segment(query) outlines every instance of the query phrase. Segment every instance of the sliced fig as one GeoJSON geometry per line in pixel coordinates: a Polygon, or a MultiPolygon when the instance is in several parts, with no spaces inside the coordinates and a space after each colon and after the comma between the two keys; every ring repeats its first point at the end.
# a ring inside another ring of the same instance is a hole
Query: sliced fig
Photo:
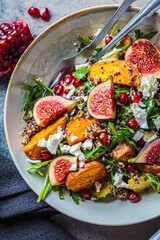
{"type": "Polygon", "coordinates": [[[47,126],[54,120],[58,119],[59,118],[64,114],[69,112],[76,106],[78,102],[76,101],[69,100],[59,96],[48,96],[40,99],[36,102],[33,111],[33,115],[36,122],[38,126],[46,127],[47,126]]]}
{"type": "Polygon", "coordinates": [[[97,86],[90,92],[87,103],[87,107],[90,115],[95,118],[98,119],[102,120],[109,119],[114,119],[116,114],[116,108],[115,101],[113,97],[114,92],[114,88],[112,79],[110,77],[110,79],[103,83],[102,83],[97,86]]]}
{"type": "Polygon", "coordinates": [[[160,164],[160,138],[156,138],[158,139],[155,139],[149,142],[143,147],[138,156],[132,159],[128,160],[128,162],[139,163],[156,164],[160,164]]]}
{"type": "Polygon", "coordinates": [[[50,163],[48,172],[49,178],[49,180],[52,186],[58,185],[58,184],[62,183],[65,179],[67,175],[70,171],[69,170],[72,165],[77,163],[77,157],[73,156],[75,157],[63,156],[61,156],[56,158],[50,163]]]}
{"type": "Polygon", "coordinates": [[[136,65],[139,70],[139,71],[143,76],[147,76],[153,74],[155,78],[160,78],[160,53],[157,47],[148,40],[146,39],[138,39],[128,48],[125,54],[125,60],[128,61],[129,61],[136,65]]]}

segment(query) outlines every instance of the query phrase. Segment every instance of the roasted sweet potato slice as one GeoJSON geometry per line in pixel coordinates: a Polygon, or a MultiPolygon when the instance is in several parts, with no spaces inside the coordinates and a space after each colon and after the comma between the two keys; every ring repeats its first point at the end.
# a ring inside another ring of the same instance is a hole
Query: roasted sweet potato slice
{"type": "Polygon", "coordinates": [[[88,74],[88,80],[92,82],[105,82],[110,75],[113,77],[113,82],[119,84],[138,87],[141,82],[141,76],[139,72],[137,67],[133,64],[131,62],[127,61],[117,60],[119,61],[112,61],[100,62],[92,66],[91,69],[88,74]]]}
{"type": "Polygon", "coordinates": [[[133,179],[129,179],[128,181],[129,189],[131,189],[135,191],[136,192],[141,192],[145,190],[146,189],[150,188],[151,186],[149,182],[148,178],[143,175],[139,177],[139,181],[137,182],[133,179]]]}
{"type": "Polygon", "coordinates": [[[126,162],[129,159],[134,158],[136,155],[136,151],[134,146],[128,143],[122,143],[118,145],[112,150],[112,157],[115,157],[113,156],[118,157],[116,158],[120,161],[126,162]]]}
{"type": "Polygon", "coordinates": [[[75,192],[82,191],[80,190],[86,189],[90,189],[93,185],[95,181],[100,181],[105,178],[107,174],[107,170],[104,164],[97,161],[95,161],[85,164],[84,168],[79,168],[77,172],[72,172],[68,174],[66,180],[66,184],[67,188],[75,192]]]}
{"type": "Polygon", "coordinates": [[[159,178],[160,176],[160,166],[152,165],[141,163],[142,164],[138,164],[138,167],[141,172],[148,173],[153,173],[153,174],[158,176],[159,178]]]}
{"type": "Polygon", "coordinates": [[[68,124],[66,130],[66,138],[67,142],[69,145],[73,145],[79,142],[82,142],[88,138],[90,138],[91,135],[97,136],[101,133],[101,129],[100,126],[99,121],[93,118],[87,118],[89,119],[82,117],[77,117],[76,119],[72,119],[68,124]]]}
{"type": "Polygon", "coordinates": [[[41,139],[45,138],[45,140],[47,140],[49,136],[57,132],[57,127],[60,126],[63,130],[65,129],[66,121],[66,117],[62,117],[46,128],[42,129],[41,131],[34,135],[28,144],[24,147],[24,151],[26,155],[30,158],[34,160],[36,160],[40,159],[40,155],[41,151],[45,149],[46,148],[38,147],[37,144],[41,139]]]}

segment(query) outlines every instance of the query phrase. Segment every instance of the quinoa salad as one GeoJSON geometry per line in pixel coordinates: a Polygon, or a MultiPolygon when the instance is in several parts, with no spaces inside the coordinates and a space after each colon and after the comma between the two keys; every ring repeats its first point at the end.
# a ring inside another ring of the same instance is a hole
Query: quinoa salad
{"type": "MultiPolygon", "coordinates": [[[[45,180],[37,202],[44,200],[51,191],[58,192],[60,199],[65,199],[65,195],[69,194],[73,200],[77,204],[81,201],[89,200],[98,201],[109,196],[119,199],[128,200],[132,203],[136,203],[152,191],[160,192],[160,69],[160,47],[155,45],[152,39],[159,31],[143,33],[141,29],[136,29],[134,39],[127,35],[108,52],[96,62],[90,61],[80,65],[76,65],[74,72],[66,74],[56,85],[53,89],[48,88],[43,82],[39,76],[32,78],[33,84],[25,84],[21,86],[26,95],[23,118],[26,123],[24,128],[20,133],[27,161],[32,165],[27,170],[28,174],[37,174],[45,180]],[[46,89],[48,94],[43,96],[46,89]]],[[[118,27],[118,23],[109,34],[105,37],[92,54],[92,58],[113,39],[118,27]]],[[[76,36],[79,43],[78,51],[90,44],[100,30],[99,28],[94,36],[76,36]]]]}

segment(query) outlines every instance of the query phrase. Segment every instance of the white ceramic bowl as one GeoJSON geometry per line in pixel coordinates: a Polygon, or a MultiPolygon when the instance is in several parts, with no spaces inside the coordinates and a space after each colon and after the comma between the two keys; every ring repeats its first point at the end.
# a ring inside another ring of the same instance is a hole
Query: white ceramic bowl
{"type": "MultiPolygon", "coordinates": [[[[92,35],[96,32],[98,28],[103,27],[116,10],[116,6],[101,6],[83,10],[70,15],[60,20],[48,28],[37,37],[24,53],[17,65],[12,75],[8,88],[5,105],[5,130],[9,148],[15,164],[20,173],[29,186],[38,194],[40,193],[43,182],[42,178],[38,176],[35,176],[26,172],[26,168],[30,165],[25,159],[26,159],[19,134],[24,125],[24,121],[22,119],[22,112],[24,101],[24,94],[20,87],[26,80],[31,81],[30,76],[36,75],[37,77],[41,77],[46,84],[53,72],[64,57],[71,55],[77,50],[73,45],[74,42],[77,42],[76,38],[78,34],[87,35],[92,35]]],[[[108,198],[99,202],[88,201],[82,202],[78,205],[74,204],[71,198],[65,195],[65,200],[60,200],[57,193],[51,192],[46,199],[46,202],[51,206],[63,213],[74,218],[90,223],[106,225],[124,225],[138,223],[156,217],[160,215],[160,194],[154,193],[153,192],[148,195],[143,196],[143,200],[136,204],[132,204],[128,201],[115,200],[108,198]]],[[[159,29],[160,25],[160,17],[156,14],[142,24],[140,28],[144,30],[159,29]]],[[[137,8],[130,8],[119,21],[120,28],[124,26],[133,16],[138,10],[137,8]]],[[[153,40],[158,43],[159,34],[153,40]]]]}

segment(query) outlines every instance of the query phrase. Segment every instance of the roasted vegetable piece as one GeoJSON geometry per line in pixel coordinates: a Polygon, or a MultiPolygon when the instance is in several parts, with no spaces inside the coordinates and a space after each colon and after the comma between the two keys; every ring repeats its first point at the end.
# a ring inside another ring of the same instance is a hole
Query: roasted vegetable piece
{"type": "Polygon", "coordinates": [[[131,189],[135,191],[136,192],[141,192],[146,189],[150,188],[151,186],[149,182],[148,178],[147,178],[143,175],[142,174],[139,178],[139,181],[137,182],[134,181],[136,180],[130,179],[128,181],[129,189],[131,189]]]}
{"type": "Polygon", "coordinates": [[[130,62],[120,60],[118,61],[112,61],[100,62],[92,66],[90,71],[88,74],[88,80],[95,83],[96,82],[105,82],[107,78],[111,75],[113,76],[113,83],[121,84],[125,85],[138,87],[141,81],[141,76],[136,66],[130,62]]]}
{"type": "Polygon", "coordinates": [[[49,135],[51,135],[57,132],[57,128],[59,125],[62,129],[63,130],[65,129],[66,121],[66,117],[62,117],[46,128],[41,130],[41,131],[34,135],[28,144],[24,147],[24,151],[26,155],[30,158],[34,160],[36,160],[40,159],[40,155],[41,151],[45,149],[46,148],[38,147],[37,145],[40,140],[44,138],[46,139],[44,140],[48,140],[49,135]]]}
{"type": "MultiPolygon", "coordinates": [[[[130,37],[128,36],[130,35],[127,35],[123,37],[120,42],[121,42],[121,45],[118,47],[122,47],[132,44],[132,41],[130,37]]],[[[125,49],[122,53],[124,54],[125,53],[125,49]]]]}
{"type": "Polygon", "coordinates": [[[96,192],[96,188],[95,187],[91,189],[91,193],[93,197],[102,198],[104,198],[112,192],[113,186],[113,185],[105,180],[102,180],[101,185],[102,183],[102,185],[99,192],[96,192]]]}
{"type": "Polygon", "coordinates": [[[143,164],[138,164],[138,167],[141,172],[147,173],[151,173],[159,177],[160,177],[160,166],[146,164],[142,163],[143,164]]]}
{"type": "Polygon", "coordinates": [[[98,120],[97,120],[93,118],[87,118],[89,119],[82,117],[77,117],[76,119],[72,119],[68,124],[66,130],[66,138],[67,142],[69,145],[73,145],[79,142],[82,142],[88,138],[89,138],[90,133],[92,131],[94,136],[98,136],[101,132],[100,124],[99,124],[98,120]],[[91,128],[91,131],[90,130],[91,128]]]}
{"type": "Polygon", "coordinates": [[[101,163],[97,161],[95,161],[85,164],[84,168],[79,168],[77,172],[72,172],[68,174],[66,180],[66,184],[67,188],[75,192],[78,192],[84,189],[90,189],[93,185],[95,181],[100,181],[105,178],[107,174],[107,170],[104,164],[101,163]]]}
{"type": "Polygon", "coordinates": [[[120,161],[126,162],[127,160],[132,158],[136,156],[136,151],[134,146],[128,143],[122,143],[118,145],[112,150],[112,157],[118,157],[116,158],[120,161]]]}

